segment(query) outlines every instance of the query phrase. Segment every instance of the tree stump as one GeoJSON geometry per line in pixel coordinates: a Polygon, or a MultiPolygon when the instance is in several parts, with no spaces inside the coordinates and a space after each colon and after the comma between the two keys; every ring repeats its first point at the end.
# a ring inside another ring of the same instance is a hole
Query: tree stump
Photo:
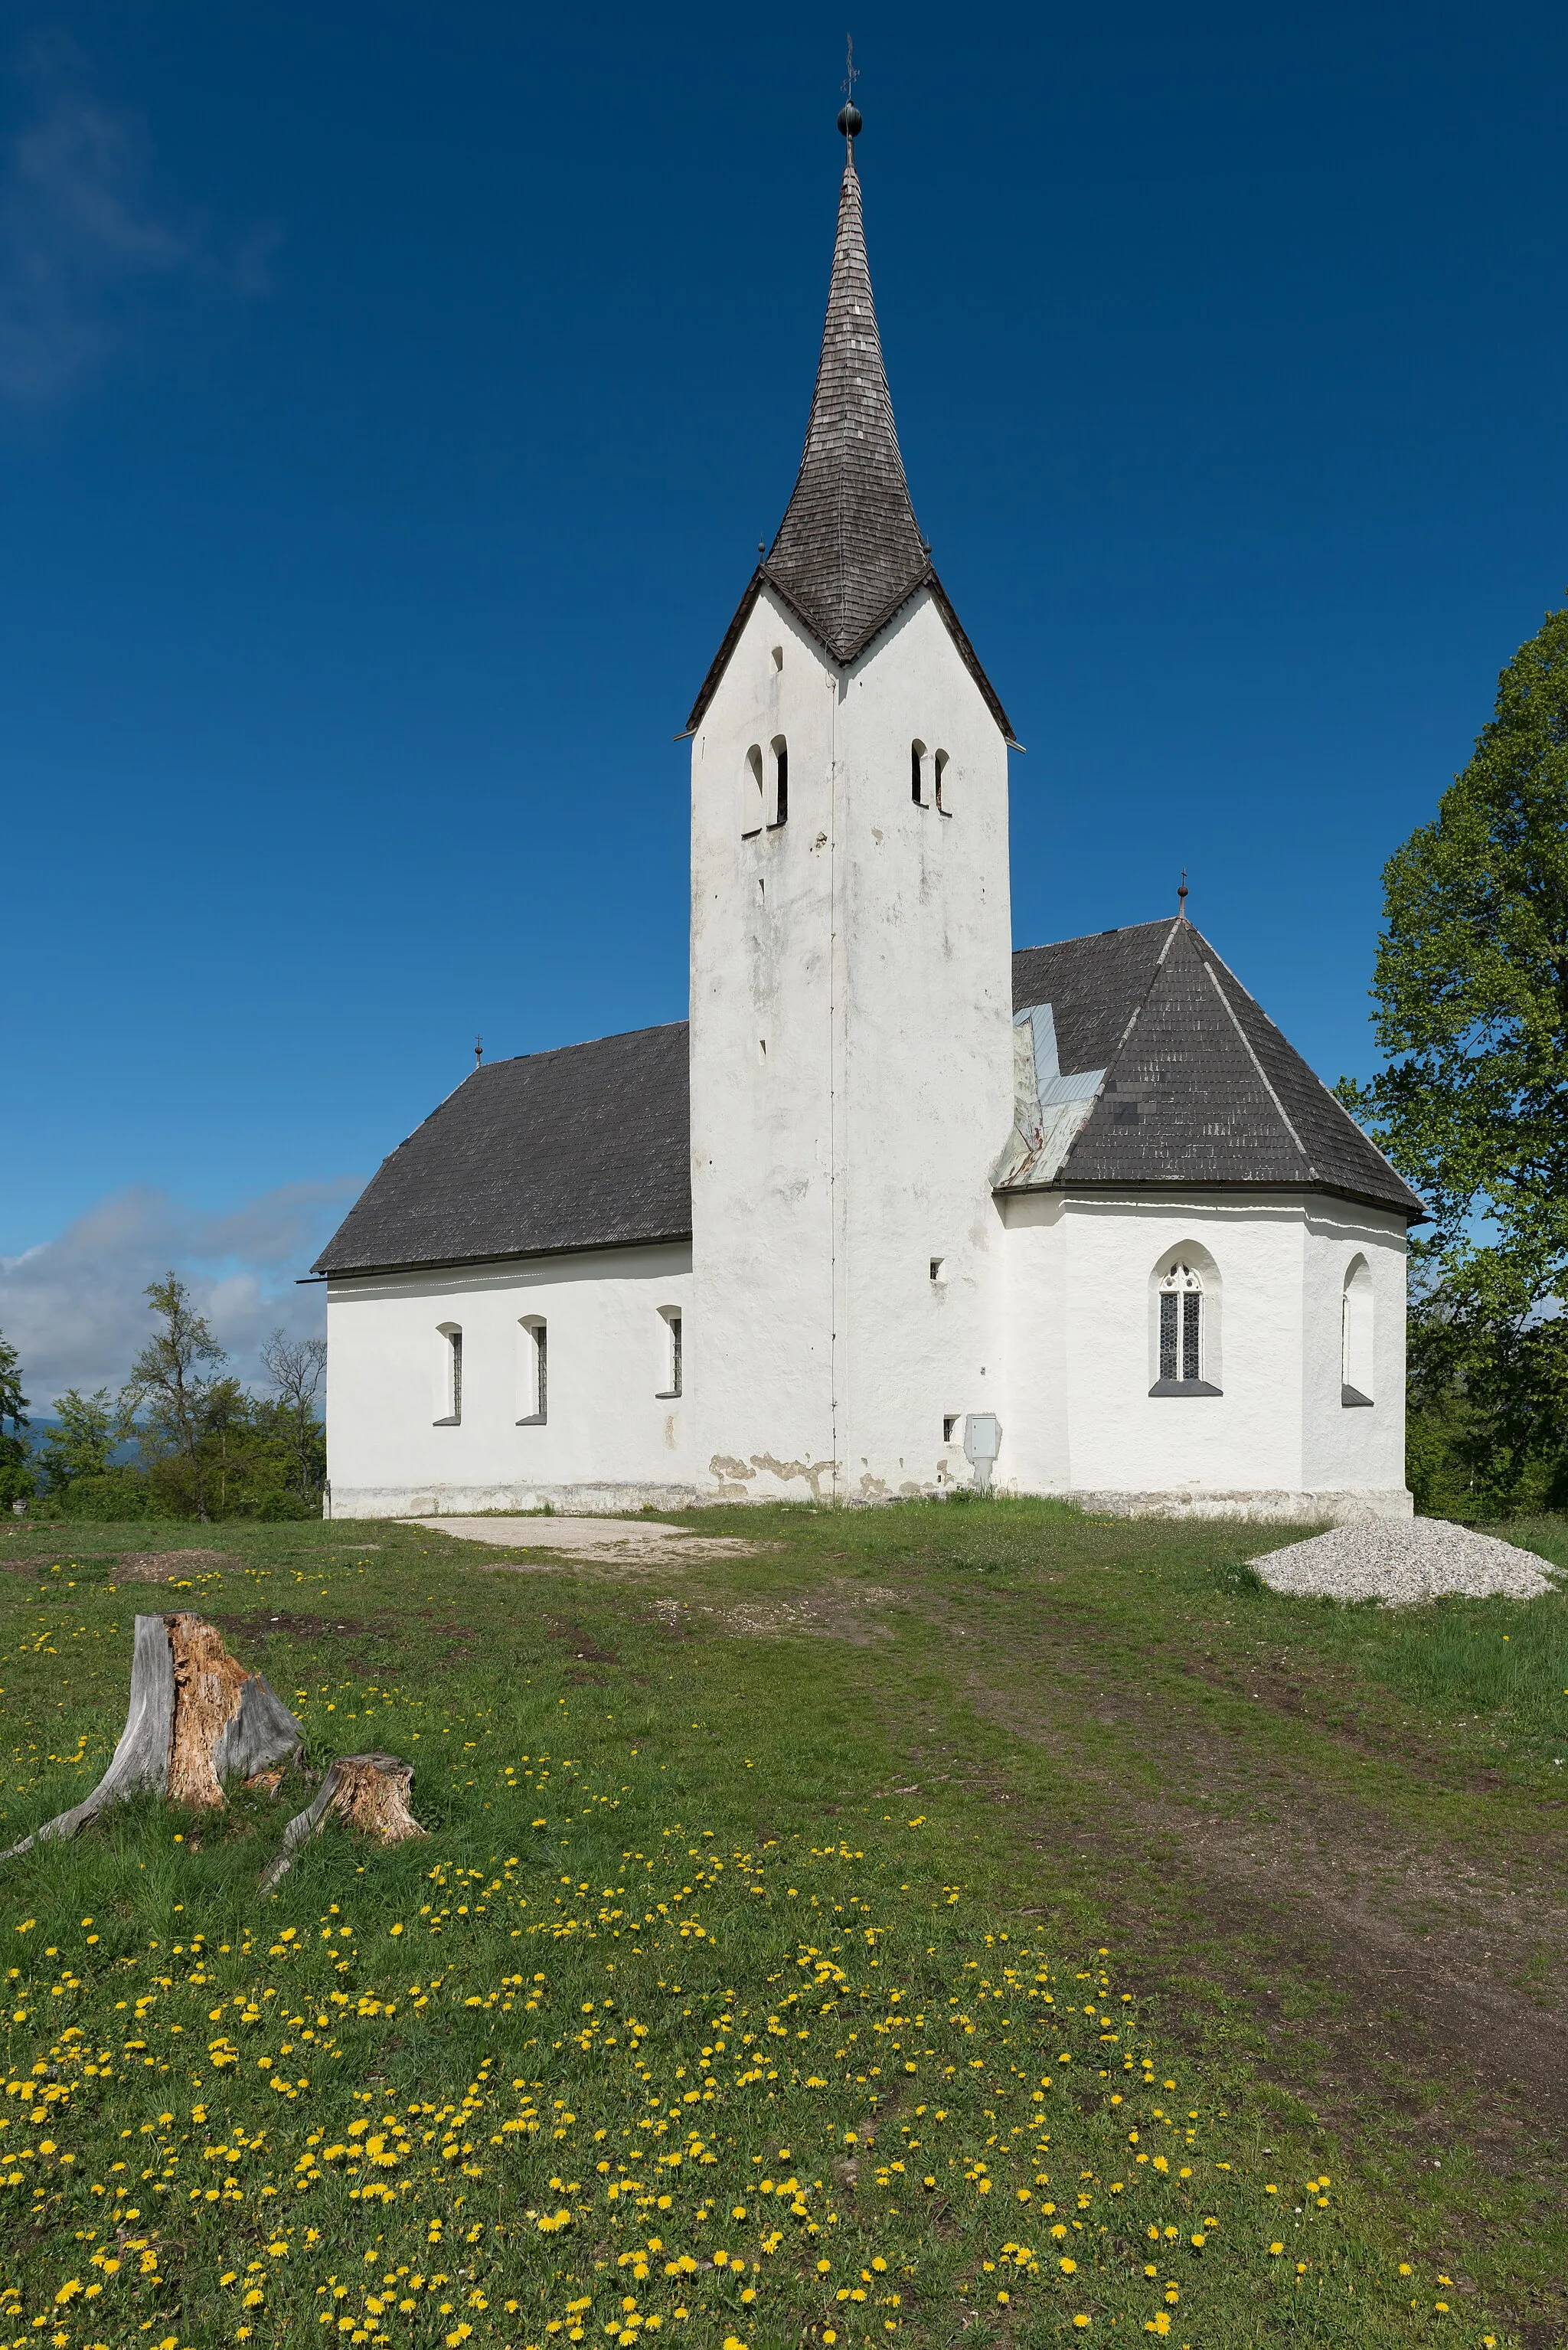
{"type": "Polygon", "coordinates": [[[261,1880],[260,1892],[269,1892],[287,1870],[298,1847],[334,1816],[386,1846],[427,1835],[410,1809],[413,1776],[411,1765],[390,1754],[371,1752],[337,1758],[332,1763],[313,1804],[287,1825],[278,1854],[261,1880]]]}
{"type": "Polygon", "coordinates": [[[47,1823],[0,1856],[0,1862],[16,1856],[41,1841],[69,1837],[119,1798],[150,1789],[190,1806],[221,1807],[224,1777],[252,1775],[297,1758],[304,1749],[303,1727],[260,1674],[249,1672],[227,1654],[217,1628],[191,1613],[136,1617],[128,1718],[104,1777],[84,1802],[47,1823]]]}

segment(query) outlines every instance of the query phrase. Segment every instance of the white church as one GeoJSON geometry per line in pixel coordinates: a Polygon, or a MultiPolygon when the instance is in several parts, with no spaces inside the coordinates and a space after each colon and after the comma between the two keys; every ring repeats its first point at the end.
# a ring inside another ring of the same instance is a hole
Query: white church
{"type": "Polygon", "coordinates": [[[826,320],[805,451],[790,505],[721,643],[691,713],[690,1020],[480,1066],[385,1161],[321,1257],[329,1322],[328,1512],[345,1518],[789,1499],[861,1503],[967,1488],[1068,1497],[1097,1511],[1339,1520],[1408,1513],[1404,1462],[1405,1235],[1423,1206],[1182,913],[1040,947],[1013,948],[1009,878],[1009,719],[936,574],[907,489],[873,307],[850,106],[826,320]]]}

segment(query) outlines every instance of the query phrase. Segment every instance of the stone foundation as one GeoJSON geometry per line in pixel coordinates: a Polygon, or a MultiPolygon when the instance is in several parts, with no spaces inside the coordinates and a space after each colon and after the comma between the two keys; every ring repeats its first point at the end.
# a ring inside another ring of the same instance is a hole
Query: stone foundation
{"type": "Polygon", "coordinates": [[[667,1512],[689,1510],[713,1497],[685,1485],[633,1482],[607,1483],[354,1488],[329,1483],[324,1496],[323,1517],[346,1519],[394,1519],[476,1515],[493,1513],[520,1514],[540,1512],[548,1506],[560,1514],[628,1515],[647,1507],[667,1512]]]}
{"type": "Polygon", "coordinates": [[[1245,1491],[1218,1492],[1195,1491],[1075,1492],[1063,1496],[1089,1514],[1128,1518],[1215,1519],[1295,1523],[1342,1524],[1414,1516],[1413,1496],[1407,1488],[1391,1488],[1333,1492],[1245,1491]]]}

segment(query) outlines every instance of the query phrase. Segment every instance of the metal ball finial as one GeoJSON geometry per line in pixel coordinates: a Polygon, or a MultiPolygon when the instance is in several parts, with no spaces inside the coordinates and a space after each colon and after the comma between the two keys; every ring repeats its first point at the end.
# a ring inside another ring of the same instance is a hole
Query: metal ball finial
{"type": "Polygon", "coordinates": [[[863,119],[860,109],[851,101],[842,108],[837,118],[836,126],[840,133],[851,141],[858,136],[863,127],[863,119]]]}

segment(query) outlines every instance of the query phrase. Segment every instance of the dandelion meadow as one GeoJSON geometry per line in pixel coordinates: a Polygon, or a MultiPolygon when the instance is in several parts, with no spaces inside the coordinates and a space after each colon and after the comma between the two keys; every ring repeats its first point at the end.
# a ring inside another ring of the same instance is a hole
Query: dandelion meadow
{"type": "MultiPolygon", "coordinates": [[[[1376,1783],[1386,1831],[1490,1898],[1514,1831],[1561,1833],[1552,1742],[1568,1724],[1562,1602],[1483,1603],[1420,1625],[1260,1592],[1232,1530],[1107,1527],[1032,1504],[858,1513],[704,1513],[700,1528],[751,1537],[751,1556],[609,1569],[522,1555],[403,1527],[223,1527],[223,1546],[138,1581],[148,1530],[26,1528],[0,1546],[5,1842],[88,1792],[121,1726],[133,1615],[166,1606],[202,1612],[297,1711],[317,1771],[337,1753],[378,1747],[410,1760],[423,1838],[384,1852],[329,1830],[264,1899],[256,1882],[310,1783],[234,1793],[221,1815],[139,1802],[0,1872],[6,2057],[0,2123],[0,2342],[74,2350],[261,2344],[738,2345],[1089,2342],[1542,2344],[1557,2338],[1563,2248],[1554,2120],[1530,2113],[1529,2065],[1469,2042],[1465,1985],[1398,2020],[1370,1972],[1391,1926],[1368,1918],[1356,1967],[1319,1965],[1310,1902],[1270,1929],[1256,1871],[1214,1869],[1214,1849],[1295,1854],[1325,1794],[1350,1818],[1376,1783]]],[[[1490,1982],[1510,2024],[1556,2028],[1522,1875],[1490,1982]]],[[[1464,1927],[1406,1921],[1397,1968],[1451,1973],[1464,1927]]]]}

